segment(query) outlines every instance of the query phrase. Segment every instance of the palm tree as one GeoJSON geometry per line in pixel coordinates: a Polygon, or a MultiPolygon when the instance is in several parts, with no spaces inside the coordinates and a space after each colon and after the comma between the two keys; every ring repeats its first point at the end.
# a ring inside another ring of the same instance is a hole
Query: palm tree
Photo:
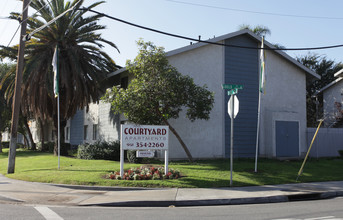
{"type": "MultiPolygon", "coordinates": [[[[53,120],[57,133],[57,104],[53,90],[53,83],[52,60],[55,49],[57,45],[59,49],[59,65],[60,73],[59,84],[61,125],[62,129],[65,121],[76,113],[77,109],[88,108],[88,103],[98,101],[103,91],[100,86],[101,82],[105,79],[107,73],[114,72],[117,68],[114,61],[101,49],[104,43],[118,50],[115,44],[102,38],[98,31],[105,29],[105,26],[97,24],[102,15],[96,15],[85,17],[86,10],[77,10],[84,2],[84,0],[75,0],[71,1],[57,0],[51,1],[47,4],[46,0],[32,0],[30,6],[38,12],[28,20],[28,25],[27,32],[30,33],[50,21],[70,8],[75,7],[75,10],[70,11],[60,18],[42,30],[33,34],[31,40],[26,43],[25,54],[25,65],[23,74],[22,97],[22,110],[25,115],[29,115],[30,111],[38,119],[45,120],[53,120]]],[[[0,56],[16,60],[17,46],[11,47],[7,47],[1,46],[0,56]]],[[[91,9],[105,2],[101,1],[93,4],[88,7],[91,9]]],[[[12,13],[11,18],[17,19],[16,14],[12,13]]]]}
{"type": "MultiPolygon", "coordinates": [[[[9,129],[11,118],[11,109],[7,102],[5,98],[5,91],[0,89],[0,154],[2,151],[2,134],[8,127],[9,129]]],[[[0,81],[2,80],[4,76],[13,66],[5,63],[0,63],[0,81]]]]}
{"type": "Polygon", "coordinates": [[[247,24],[243,24],[239,26],[239,30],[242,30],[247,29],[251,31],[257,35],[261,37],[266,37],[266,35],[271,35],[271,32],[269,28],[265,26],[259,25],[258,25],[254,27],[251,26],[247,24]]]}

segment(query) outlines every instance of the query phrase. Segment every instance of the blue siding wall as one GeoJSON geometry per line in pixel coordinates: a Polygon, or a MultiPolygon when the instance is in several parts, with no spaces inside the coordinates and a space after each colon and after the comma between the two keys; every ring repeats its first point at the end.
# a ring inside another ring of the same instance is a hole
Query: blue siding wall
{"type": "Polygon", "coordinates": [[[70,144],[73,145],[78,145],[81,143],[83,143],[83,135],[84,117],[84,111],[82,110],[78,110],[74,116],[72,118],[70,122],[70,144]]]}
{"type": "MultiPolygon", "coordinates": [[[[243,89],[238,91],[237,97],[239,100],[239,112],[237,116],[234,120],[234,157],[254,157],[255,153],[257,121],[258,95],[259,80],[258,78],[259,72],[258,50],[234,48],[230,47],[225,47],[225,84],[235,84],[244,85],[243,89]]],[[[227,44],[257,47],[258,43],[247,36],[243,35],[235,38],[228,39],[225,43],[227,44]]],[[[228,114],[225,114],[225,156],[230,157],[230,140],[231,120],[228,114]]],[[[225,93],[225,103],[228,103],[229,96],[225,93]]]]}

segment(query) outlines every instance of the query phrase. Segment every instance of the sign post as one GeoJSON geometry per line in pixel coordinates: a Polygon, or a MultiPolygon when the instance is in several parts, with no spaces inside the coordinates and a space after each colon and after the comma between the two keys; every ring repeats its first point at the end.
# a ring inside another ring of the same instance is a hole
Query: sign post
{"type": "Polygon", "coordinates": [[[124,150],[165,150],[165,175],[169,174],[168,173],[168,156],[169,134],[169,126],[142,125],[125,124],[121,126],[121,136],[120,159],[120,174],[123,179],[124,173],[124,150]]]}
{"type": "Polygon", "coordinates": [[[227,84],[223,84],[222,87],[224,89],[229,90],[227,94],[231,96],[228,102],[228,113],[231,119],[230,139],[230,186],[232,186],[233,182],[233,150],[234,130],[234,119],[237,115],[239,111],[239,101],[236,95],[238,93],[238,89],[243,89],[243,85],[237,85],[227,84]]]}

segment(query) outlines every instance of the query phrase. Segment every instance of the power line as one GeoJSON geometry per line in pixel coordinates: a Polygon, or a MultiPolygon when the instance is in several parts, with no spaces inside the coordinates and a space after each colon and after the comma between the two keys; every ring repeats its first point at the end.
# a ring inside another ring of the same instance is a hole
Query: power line
{"type": "Polygon", "coordinates": [[[190,5],[202,7],[217,9],[224,10],[240,12],[256,14],[268,15],[273,16],[290,17],[301,18],[316,19],[320,19],[339,20],[343,20],[343,17],[336,17],[316,16],[299,15],[293,14],[285,14],[279,13],[265,12],[255,11],[239,9],[235,8],[231,8],[215,6],[202,4],[186,2],[174,0],[164,0],[167,1],[172,2],[180,4],[190,5]]]}
{"type": "MultiPolygon", "coordinates": [[[[14,38],[18,31],[22,23],[30,18],[31,18],[39,12],[50,3],[52,2],[48,0],[48,2],[38,10],[32,15],[24,20],[22,22],[21,20],[18,16],[20,23],[17,28],[10,41],[7,46],[8,47],[9,47],[14,38]]],[[[32,1],[33,0],[31,0],[27,6],[25,7],[24,11],[27,10],[27,9],[29,5],[32,1]]],[[[12,18],[8,18],[8,17],[5,19],[10,19],[12,18]]],[[[0,18],[1,20],[1,16],[0,18]]]]}
{"type": "Polygon", "coordinates": [[[39,9],[33,14],[26,19],[26,20],[31,18],[38,13],[49,4],[51,4],[51,1],[49,0],[47,0],[47,3],[39,9]]]}
{"type": "Polygon", "coordinates": [[[18,31],[21,26],[21,24],[19,24],[17,28],[10,41],[7,46],[8,47],[9,47],[11,43],[18,31]]]}
{"type": "MultiPolygon", "coordinates": [[[[151,28],[132,23],[103,13],[87,8],[80,8],[76,10],[84,10],[92,12],[101,15],[110,19],[118,21],[132,26],[150,31],[169,36],[173,37],[187,40],[194,41],[201,43],[211,44],[221,46],[238,48],[247,49],[263,49],[259,47],[240,46],[238,45],[232,45],[209,41],[205,41],[198,39],[193,38],[175,34],[166,32],[151,28]]],[[[301,48],[262,48],[265,50],[271,50],[292,51],[311,50],[315,50],[330,49],[334,48],[343,47],[343,43],[339,45],[335,45],[319,47],[301,48]]]]}
{"type": "MultiPolygon", "coordinates": [[[[76,9],[74,8],[82,1],[80,0],[75,4],[75,5],[71,7],[67,10],[55,17],[51,20],[45,24],[38,28],[34,30],[30,33],[24,36],[24,41],[26,41],[30,39],[31,39],[32,36],[36,33],[40,31],[48,26],[63,16],[68,12],[76,9]]],[[[41,7],[40,11],[42,9],[41,7]]]]}
{"type": "Polygon", "coordinates": [[[25,7],[19,17],[22,17],[23,13],[27,10],[28,10],[28,8],[30,5],[32,1],[32,0],[29,1],[29,2],[25,7]]]}
{"type": "MultiPolygon", "coordinates": [[[[1,33],[5,30],[6,30],[9,23],[9,20],[12,20],[8,17],[5,17],[1,19],[6,19],[8,20],[4,26],[1,31],[1,33]]],[[[12,37],[7,47],[9,46],[17,32],[18,32],[20,26],[18,26],[17,30],[16,30],[14,35],[12,37]]],[[[18,7],[19,3],[18,1],[14,9],[15,11],[17,7],[18,7]]],[[[5,5],[7,5],[7,2],[9,1],[7,1],[5,5]]]]}

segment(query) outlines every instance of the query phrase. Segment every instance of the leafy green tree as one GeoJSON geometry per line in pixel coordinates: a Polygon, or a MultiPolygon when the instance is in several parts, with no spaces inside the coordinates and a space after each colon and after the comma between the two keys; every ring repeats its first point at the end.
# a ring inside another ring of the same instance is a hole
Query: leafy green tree
{"type": "Polygon", "coordinates": [[[271,35],[271,32],[269,28],[265,26],[261,25],[259,25],[252,27],[251,25],[245,24],[243,24],[239,26],[239,30],[242,30],[247,29],[251,31],[257,35],[261,37],[266,37],[267,35],[271,35]]]}
{"type": "MultiPolygon", "coordinates": [[[[42,30],[33,34],[32,39],[26,43],[25,54],[25,65],[23,75],[22,100],[22,111],[27,117],[31,112],[37,119],[54,121],[55,130],[57,133],[57,101],[54,95],[53,84],[52,58],[57,44],[59,49],[59,66],[60,74],[59,83],[61,126],[62,141],[63,139],[63,128],[67,119],[73,116],[78,109],[88,108],[88,104],[98,100],[104,92],[100,85],[108,73],[115,71],[117,67],[109,55],[102,50],[103,44],[107,44],[116,49],[116,45],[108,40],[103,39],[98,31],[105,29],[105,26],[97,24],[102,15],[85,16],[86,10],[76,10],[84,4],[84,0],[75,0],[71,1],[57,0],[51,1],[47,4],[47,0],[33,0],[30,5],[37,13],[28,20],[28,33],[30,33],[53,19],[67,10],[75,6],[75,10],[70,11],[60,18],[42,30]]],[[[16,62],[17,57],[17,46],[12,47],[0,46],[0,58],[6,57],[16,62]]],[[[103,3],[103,0],[92,4],[89,8],[91,9],[103,3]]],[[[17,15],[13,13],[11,19],[17,19],[17,15]]],[[[53,153],[57,154],[57,144],[53,153]]]]}
{"type": "Polygon", "coordinates": [[[200,86],[196,85],[191,77],[183,75],[177,71],[177,69],[169,65],[163,48],[154,46],[151,42],[138,41],[139,53],[134,61],[128,61],[126,65],[128,72],[134,76],[127,89],[113,87],[111,91],[107,91],[103,99],[111,103],[112,109],[115,113],[123,113],[128,120],[137,124],[160,125],[168,125],[171,131],[179,141],[186,153],[190,161],[193,161],[192,156],[181,137],[171,125],[168,120],[173,118],[175,119],[179,117],[179,113],[184,109],[186,110],[186,115],[191,122],[197,119],[203,119],[208,120],[214,101],[214,97],[213,93],[207,90],[206,86],[200,86]]]}
{"type": "MultiPolygon", "coordinates": [[[[271,30],[267,27],[262,25],[258,25],[253,27],[251,25],[245,24],[243,24],[239,26],[238,29],[241,30],[247,29],[251,31],[260,37],[262,37],[266,38],[267,35],[271,35],[271,30]]],[[[278,43],[274,43],[273,46],[279,49],[287,49],[284,46],[278,43]]]]}
{"type": "Polygon", "coordinates": [[[318,93],[318,91],[331,82],[335,79],[334,74],[343,68],[343,63],[339,62],[338,63],[333,60],[328,59],[327,57],[312,53],[308,53],[307,55],[296,57],[297,61],[301,63],[305,66],[312,70],[316,73],[321,76],[321,80],[307,80],[306,91],[307,89],[307,122],[309,127],[316,127],[318,124],[317,118],[318,119],[323,117],[323,98],[322,93],[318,93]]]}

